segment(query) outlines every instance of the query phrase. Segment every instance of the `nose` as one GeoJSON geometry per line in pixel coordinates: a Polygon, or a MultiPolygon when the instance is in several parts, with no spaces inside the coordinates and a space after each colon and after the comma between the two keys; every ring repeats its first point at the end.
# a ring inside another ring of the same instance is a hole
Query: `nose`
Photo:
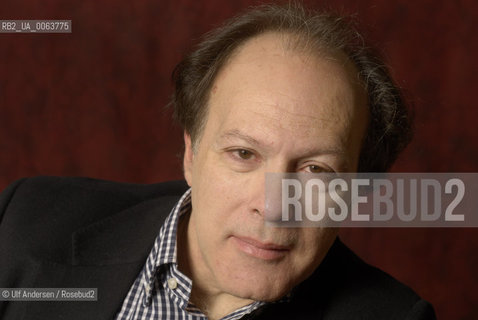
{"type": "Polygon", "coordinates": [[[284,196],[290,193],[289,188],[284,183],[290,176],[292,174],[283,172],[284,173],[266,173],[265,180],[265,207],[264,218],[266,223],[270,223],[275,225],[280,224],[284,221],[288,221],[289,216],[288,209],[284,211],[284,196]],[[288,217],[284,217],[284,212],[288,217]]]}
{"type": "Polygon", "coordinates": [[[255,174],[254,181],[250,183],[251,189],[249,190],[250,194],[250,212],[260,216],[264,220],[267,222],[276,222],[280,220],[282,216],[282,200],[281,196],[282,192],[282,179],[287,176],[287,171],[289,170],[289,166],[284,163],[276,163],[275,165],[270,164],[255,174]]]}
{"type": "Polygon", "coordinates": [[[249,209],[248,211],[255,215],[262,217],[264,216],[265,208],[265,176],[263,170],[255,172],[253,176],[249,178],[249,183],[247,183],[247,190],[243,190],[248,193],[248,202],[249,209]]]}

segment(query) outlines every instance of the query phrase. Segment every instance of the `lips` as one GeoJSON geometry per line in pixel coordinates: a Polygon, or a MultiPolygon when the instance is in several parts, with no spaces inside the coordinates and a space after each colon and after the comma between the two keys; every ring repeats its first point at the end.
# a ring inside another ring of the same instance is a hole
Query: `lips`
{"type": "Polygon", "coordinates": [[[238,249],[242,252],[248,255],[259,259],[266,260],[276,260],[284,257],[290,251],[290,247],[267,242],[263,242],[247,237],[235,236],[231,236],[231,240],[238,249]]]}

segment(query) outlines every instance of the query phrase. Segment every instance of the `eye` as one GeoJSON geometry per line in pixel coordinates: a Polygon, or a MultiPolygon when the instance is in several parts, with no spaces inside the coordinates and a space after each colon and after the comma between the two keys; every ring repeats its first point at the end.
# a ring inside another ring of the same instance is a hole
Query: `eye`
{"type": "Polygon", "coordinates": [[[254,155],[251,151],[244,149],[238,149],[233,151],[240,159],[244,160],[248,160],[252,159],[254,155]]]}
{"type": "Polygon", "coordinates": [[[329,166],[321,164],[308,164],[310,165],[306,165],[299,171],[304,171],[310,173],[332,173],[335,171],[329,167],[329,166]]]}
{"type": "Polygon", "coordinates": [[[240,148],[233,148],[226,151],[226,160],[228,165],[233,171],[240,172],[249,172],[255,169],[260,165],[261,161],[260,155],[256,151],[240,148]]]}
{"type": "Polygon", "coordinates": [[[311,173],[320,173],[325,171],[324,169],[317,165],[309,165],[306,170],[311,173]]]}

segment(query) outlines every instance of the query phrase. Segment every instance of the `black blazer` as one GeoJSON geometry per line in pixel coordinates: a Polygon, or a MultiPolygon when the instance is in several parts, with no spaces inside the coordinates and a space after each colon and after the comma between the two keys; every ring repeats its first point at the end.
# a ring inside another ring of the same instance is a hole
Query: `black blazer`
{"type": "MultiPolygon", "coordinates": [[[[39,177],[19,180],[8,187],[0,196],[0,288],[30,287],[45,288],[98,288],[98,302],[0,302],[0,319],[112,319],[119,310],[127,293],[143,266],[164,220],[188,186],[182,181],[145,185],[126,184],[83,178],[39,177]]],[[[322,263],[313,275],[295,288],[289,302],[271,304],[245,317],[249,319],[435,319],[433,308],[410,289],[383,272],[366,264],[337,240],[322,263]]]]}

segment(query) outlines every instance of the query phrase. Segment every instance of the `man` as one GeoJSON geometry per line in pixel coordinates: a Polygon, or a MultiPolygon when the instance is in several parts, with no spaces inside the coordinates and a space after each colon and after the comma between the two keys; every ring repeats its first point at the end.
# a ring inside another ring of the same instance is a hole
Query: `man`
{"type": "Polygon", "coordinates": [[[378,270],[365,264],[336,239],[336,228],[267,228],[264,222],[265,202],[265,172],[330,172],[385,171],[409,139],[408,120],[399,93],[379,60],[366,50],[357,32],[342,19],[328,14],[310,15],[299,7],[264,6],[253,9],[206,36],[201,45],[175,69],[176,90],[173,101],[176,117],[185,129],[184,175],[190,190],[181,183],[168,183],[149,186],[126,185],[88,179],[36,178],[18,181],[4,192],[0,201],[2,220],[0,232],[1,254],[0,287],[98,287],[98,302],[2,302],[0,316],[9,319],[286,319],[434,319],[433,309],[410,289],[378,270]]]}

